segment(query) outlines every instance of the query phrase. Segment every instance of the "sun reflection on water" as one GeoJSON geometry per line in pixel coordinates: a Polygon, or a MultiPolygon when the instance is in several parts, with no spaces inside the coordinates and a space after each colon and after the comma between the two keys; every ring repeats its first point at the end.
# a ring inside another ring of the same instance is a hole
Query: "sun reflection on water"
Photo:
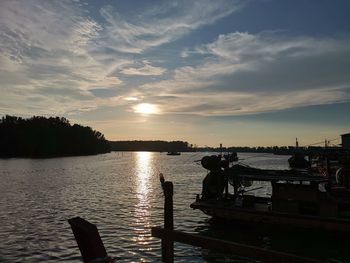
{"type": "Polygon", "coordinates": [[[149,193],[149,187],[150,183],[149,180],[152,173],[152,169],[151,162],[152,153],[150,152],[138,152],[136,156],[136,167],[137,189],[137,194],[139,199],[141,203],[145,202],[149,193]]]}
{"type": "Polygon", "coordinates": [[[136,155],[135,165],[136,195],[138,202],[135,208],[134,213],[135,221],[133,229],[135,235],[134,240],[139,245],[143,247],[142,251],[148,251],[152,249],[148,246],[151,242],[150,228],[151,224],[150,219],[150,211],[151,205],[150,201],[151,185],[152,175],[154,174],[152,161],[153,153],[149,152],[138,152],[136,155]]]}

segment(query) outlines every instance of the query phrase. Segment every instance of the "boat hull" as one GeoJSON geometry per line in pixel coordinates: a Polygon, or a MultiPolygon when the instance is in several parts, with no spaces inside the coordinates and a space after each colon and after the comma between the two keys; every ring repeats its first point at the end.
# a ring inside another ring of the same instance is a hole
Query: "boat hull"
{"type": "Polygon", "coordinates": [[[215,218],[245,222],[245,223],[264,224],[298,227],[312,229],[317,229],[331,231],[350,232],[350,220],[331,217],[326,217],[303,215],[297,214],[283,213],[271,211],[258,211],[252,208],[233,207],[224,203],[220,204],[210,203],[198,201],[191,204],[191,208],[195,209],[199,209],[205,213],[215,218]]]}

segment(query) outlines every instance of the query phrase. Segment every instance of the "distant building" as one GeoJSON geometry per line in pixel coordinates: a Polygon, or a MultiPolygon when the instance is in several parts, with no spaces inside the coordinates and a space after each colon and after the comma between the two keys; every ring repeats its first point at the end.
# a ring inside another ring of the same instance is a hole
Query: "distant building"
{"type": "Polygon", "coordinates": [[[342,141],[342,147],[345,149],[350,149],[350,133],[345,134],[341,135],[342,141]]]}

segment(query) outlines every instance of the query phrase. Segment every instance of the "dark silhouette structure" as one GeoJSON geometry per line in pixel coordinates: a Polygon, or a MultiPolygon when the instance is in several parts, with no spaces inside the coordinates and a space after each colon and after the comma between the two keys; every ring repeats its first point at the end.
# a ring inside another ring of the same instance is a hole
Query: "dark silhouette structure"
{"type": "Polygon", "coordinates": [[[39,158],[65,156],[88,155],[110,152],[110,146],[102,133],[95,131],[90,127],[85,127],[77,124],[71,125],[67,119],[58,117],[52,117],[48,118],[39,116],[35,116],[28,119],[24,119],[20,117],[6,115],[0,119],[0,157],[6,158],[11,157],[26,157],[39,158]]]}
{"type": "Polygon", "coordinates": [[[112,263],[116,261],[107,255],[107,253],[97,228],[95,225],[79,217],[68,219],[68,221],[71,226],[74,236],[76,240],[84,262],[99,262],[112,263]]]}
{"type": "Polygon", "coordinates": [[[182,141],[172,141],[170,142],[157,140],[155,141],[138,141],[134,140],[136,141],[111,141],[109,142],[111,146],[113,151],[144,151],[167,152],[193,152],[194,148],[186,142],[182,141]]]}

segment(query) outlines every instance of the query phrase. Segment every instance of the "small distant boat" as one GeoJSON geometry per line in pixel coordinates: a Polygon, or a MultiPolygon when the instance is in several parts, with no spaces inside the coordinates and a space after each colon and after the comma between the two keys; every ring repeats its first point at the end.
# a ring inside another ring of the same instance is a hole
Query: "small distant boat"
{"type": "Polygon", "coordinates": [[[310,163],[305,158],[305,154],[299,149],[299,145],[298,140],[296,137],[295,149],[293,154],[292,155],[288,160],[289,166],[294,169],[306,169],[310,167],[310,163]]]}
{"type": "Polygon", "coordinates": [[[168,152],[167,155],[175,156],[176,155],[181,155],[181,153],[180,152],[172,151],[170,152],[168,152]]]}

